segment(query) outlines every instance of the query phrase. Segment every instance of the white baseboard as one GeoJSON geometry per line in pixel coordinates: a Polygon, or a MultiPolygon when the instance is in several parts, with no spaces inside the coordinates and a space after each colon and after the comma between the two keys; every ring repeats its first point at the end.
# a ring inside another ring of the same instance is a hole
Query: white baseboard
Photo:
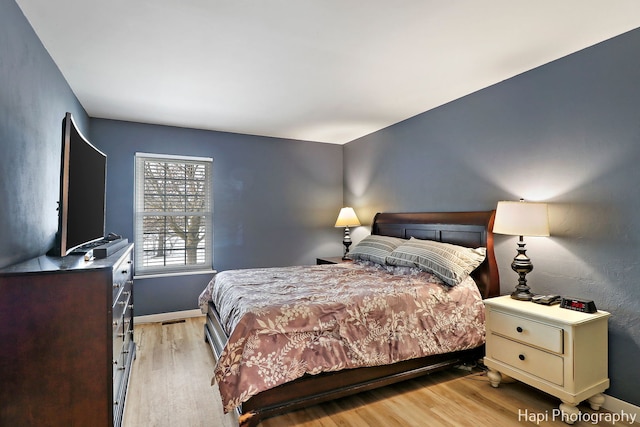
{"type": "Polygon", "coordinates": [[[173,312],[161,313],[149,315],[139,316],[134,316],[134,324],[155,323],[159,323],[169,321],[194,317],[204,316],[200,309],[191,309],[193,310],[188,310],[173,312]]]}
{"type": "Polygon", "coordinates": [[[612,413],[623,413],[634,415],[635,413],[635,418],[636,422],[640,421],[640,407],[639,407],[627,402],[605,394],[605,401],[602,406],[603,408],[612,413]]]}

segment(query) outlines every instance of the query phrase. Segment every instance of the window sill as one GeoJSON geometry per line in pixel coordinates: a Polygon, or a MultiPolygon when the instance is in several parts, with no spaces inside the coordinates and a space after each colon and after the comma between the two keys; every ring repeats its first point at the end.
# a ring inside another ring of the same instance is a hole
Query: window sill
{"type": "Polygon", "coordinates": [[[134,275],[134,280],[142,280],[147,279],[167,277],[180,276],[194,275],[209,274],[213,274],[217,273],[217,270],[210,269],[212,270],[197,270],[180,272],[162,273],[156,273],[140,275],[134,275]]]}

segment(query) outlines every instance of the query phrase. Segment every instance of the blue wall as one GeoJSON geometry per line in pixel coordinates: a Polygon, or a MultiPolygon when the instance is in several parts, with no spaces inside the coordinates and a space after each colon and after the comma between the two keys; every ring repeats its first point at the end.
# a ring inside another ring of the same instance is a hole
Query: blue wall
{"type": "Polygon", "coordinates": [[[89,118],[15,2],[11,1],[0,1],[0,246],[0,268],[44,253],[52,246],[58,224],[57,205],[59,191],[62,121],[66,112],[71,112],[83,133],[88,134],[89,118]]]}
{"type": "MultiPolygon", "coordinates": [[[[253,267],[313,264],[317,256],[340,255],[342,230],[332,228],[342,203],[342,146],[245,135],[96,119],[91,119],[91,141],[108,156],[107,230],[133,239],[133,198],[134,154],[139,152],[213,157],[214,227],[214,267],[218,270],[253,267]]],[[[197,297],[210,279],[210,275],[189,275],[138,280],[135,287],[136,315],[192,309],[196,307],[197,297]]]]}
{"type": "MultiPolygon", "coordinates": [[[[535,267],[528,280],[534,292],[593,298],[599,308],[611,312],[609,353],[611,386],[607,394],[640,405],[639,371],[634,366],[640,354],[640,254],[638,250],[640,239],[640,166],[640,30],[636,30],[559,60],[347,144],[345,148],[345,203],[353,206],[366,219],[378,211],[454,211],[495,209],[498,200],[545,200],[550,202],[551,238],[526,238],[528,253],[535,267]]],[[[510,265],[516,251],[516,237],[496,236],[502,293],[510,293],[518,280],[510,265]]],[[[365,230],[356,228],[353,234],[356,241],[365,230]]]]}

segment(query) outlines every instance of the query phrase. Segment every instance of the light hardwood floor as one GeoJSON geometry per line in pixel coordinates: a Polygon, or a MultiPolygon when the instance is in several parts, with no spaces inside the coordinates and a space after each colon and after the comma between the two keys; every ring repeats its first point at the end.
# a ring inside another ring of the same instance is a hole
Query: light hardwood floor
{"type": "Polygon", "coordinates": [[[237,427],[237,417],[233,414],[223,414],[221,401],[216,387],[212,387],[211,383],[215,362],[211,351],[203,338],[204,317],[187,319],[183,322],[162,324],[158,323],[135,325],[134,337],[137,347],[137,356],[133,363],[123,422],[124,427],[237,427]]]}
{"type": "MultiPolygon", "coordinates": [[[[559,403],[557,399],[515,381],[508,382],[495,389],[490,386],[482,372],[471,373],[454,368],[413,380],[264,420],[260,427],[317,427],[354,426],[358,427],[425,426],[482,426],[493,427],[518,425],[543,426],[568,426],[558,418],[554,419],[554,410],[559,403]]],[[[180,323],[135,325],[135,340],[138,346],[137,358],[134,362],[123,427],[190,427],[194,426],[237,427],[237,418],[232,414],[223,415],[217,388],[210,385],[215,360],[203,338],[204,318],[192,318],[180,323]]],[[[609,423],[603,418],[596,422],[592,422],[599,412],[593,411],[587,406],[581,404],[579,408],[586,416],[573,425],[578,427],[595,426],[630,426],[624,422],[609,423]]]]}

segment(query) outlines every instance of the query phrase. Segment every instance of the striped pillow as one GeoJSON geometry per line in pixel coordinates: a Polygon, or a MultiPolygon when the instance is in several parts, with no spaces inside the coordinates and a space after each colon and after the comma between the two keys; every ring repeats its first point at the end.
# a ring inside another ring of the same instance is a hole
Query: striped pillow
{"type": "Polygon", "coordinates": [[[386,257],[391,254],[393,250],[405,242],[405,239],[387,236],[377,235],[369,235],[357,244],[349,254],[351,259],[356,260],[361,260],[370,261],[379,264],[385,264],[386,257]]]}
{"type": "Polygon", "coordinates": [[[386,263],[390,265],[416,267],[434,274],[444,281],[448,285],[455,286],[463,280],[484,261],[486,254],[486,248],[482,247],[474,249],[441,242],[411,238],[410,240],[395,249],[386,259],[386,263]]]}

